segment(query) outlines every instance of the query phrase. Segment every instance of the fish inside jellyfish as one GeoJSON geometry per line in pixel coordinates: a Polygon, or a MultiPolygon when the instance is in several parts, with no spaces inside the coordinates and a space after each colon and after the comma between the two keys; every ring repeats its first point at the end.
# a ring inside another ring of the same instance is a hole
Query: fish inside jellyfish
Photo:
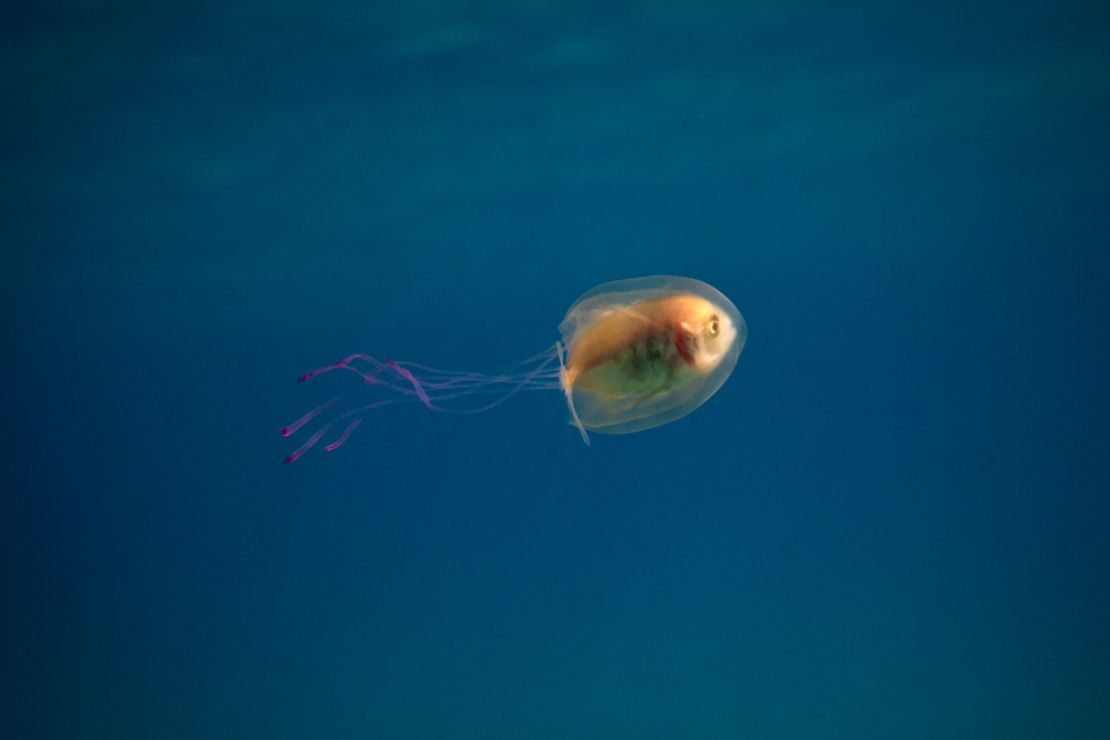
{"type": "Polygon", "coordinates": [[[305,429],[308,436],[284,461],[292,462],[327,438],[323,450],[332,451],[343,445],[359,425],[377,409],[393,404],[412,403],[440,413],[471,414],[492,410],[521,391],[562,391],[568,410],[569,420],[579,431],[584,442],[589,443],[588,432],[623,434],[653,428],[687,415],[713,395],[731,374],[748,336],[745,320],[730,300],[712,286],[692,278],[658,275],[604,283],[583,294],[568,310],[559,328],[562,337],[546,350],[494,373],[445,370],[414,362],[378,358],[359,352],[300,375],[302,383],[322,374],[337,371],[354,375],[354,385],[347,391],[323,403],[280,430],[287,438],[305,429]]]}

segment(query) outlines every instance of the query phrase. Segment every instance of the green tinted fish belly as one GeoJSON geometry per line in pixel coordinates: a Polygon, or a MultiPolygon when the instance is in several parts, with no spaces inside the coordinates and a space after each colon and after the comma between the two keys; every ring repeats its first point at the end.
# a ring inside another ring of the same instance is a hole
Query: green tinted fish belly
{"type": "Polygon", "coordinates": [[[678,352],[672,337],[662,332],[649,335],[642,339],[624,346],[605,361],[592,368],[578,379],[578,384],[593,391],[617,396],[647,396],[670,390],[680,379],[686,366],[678,352]]]}

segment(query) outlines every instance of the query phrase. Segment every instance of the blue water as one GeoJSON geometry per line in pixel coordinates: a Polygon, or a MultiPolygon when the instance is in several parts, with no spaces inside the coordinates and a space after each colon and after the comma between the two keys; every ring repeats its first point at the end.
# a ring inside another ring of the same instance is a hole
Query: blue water
{"type": "Polygon", "coordinates": [[[0,73],[4,101],[2,193],[4,395],[0,735],[6,738],[1110,738],[1109,330],[1110,34],[1104,12],[1079,3],[814,3],[605,6],[593,3],[255,3],[63,3],[5,18],[0,73]],[[696,413],[659,429],[581,444],[557,392],[523,394],[488,414],[454,418],[403,405],[370,416],[342,449],[280,464],[292,446],[277,430],[350,382],[335,376],[297,386],[299,373],[354,351],[477,370],[513,362],[553,344],[563,312],[581,293],[604,281],[659,273],[695,276],[721,289],[747,317],[751,338],[730,381],[696,413]]]}

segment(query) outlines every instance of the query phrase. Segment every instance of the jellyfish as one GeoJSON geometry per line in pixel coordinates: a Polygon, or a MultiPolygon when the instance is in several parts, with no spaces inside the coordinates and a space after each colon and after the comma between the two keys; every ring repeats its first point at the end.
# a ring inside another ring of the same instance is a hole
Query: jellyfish
{"type": "Polygon", "coordinates": [[[473,414],[489,411],[522,391],[562,391],[570,419],[588,446],[589,433],[626,434],[663,425],[691,413],[717,391],[733,371],[748,334],[745,320],[730,300],[712,286],[693,278],[660,275],[606,282],[583,294],[568,310],[559,328],[562,337],[546,350],[496,372],[474,372],[439,369],[409,361],[382,360],[359,352],[300,375],[299,384],[333,370],[357,375],[357,386],[323,403],[280,430],[286,438],[315,423],[315,428],[300,446],[284,458],[286,463],[295,461],[332,432],[335,437],[322,448],[330,452],[340,447],[372,411],[391,404],[416,403],[438,413],[473,414]]]}

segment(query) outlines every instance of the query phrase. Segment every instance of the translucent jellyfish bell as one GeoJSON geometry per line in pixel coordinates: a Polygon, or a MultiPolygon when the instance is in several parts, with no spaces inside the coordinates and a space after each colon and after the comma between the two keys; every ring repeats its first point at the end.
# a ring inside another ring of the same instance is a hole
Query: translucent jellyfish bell
{"type": "Polygon", "coordinates": [[[712,286],[689,277],[651,276],[605,283],[587,292],[574,303],[559,327],[568,350],[565,391],[582,428],[602,433],[625,434],[655,427],[687,415],[712,396],[732,373],[748,336],[746,322],[731,301],[712,286]]]}

